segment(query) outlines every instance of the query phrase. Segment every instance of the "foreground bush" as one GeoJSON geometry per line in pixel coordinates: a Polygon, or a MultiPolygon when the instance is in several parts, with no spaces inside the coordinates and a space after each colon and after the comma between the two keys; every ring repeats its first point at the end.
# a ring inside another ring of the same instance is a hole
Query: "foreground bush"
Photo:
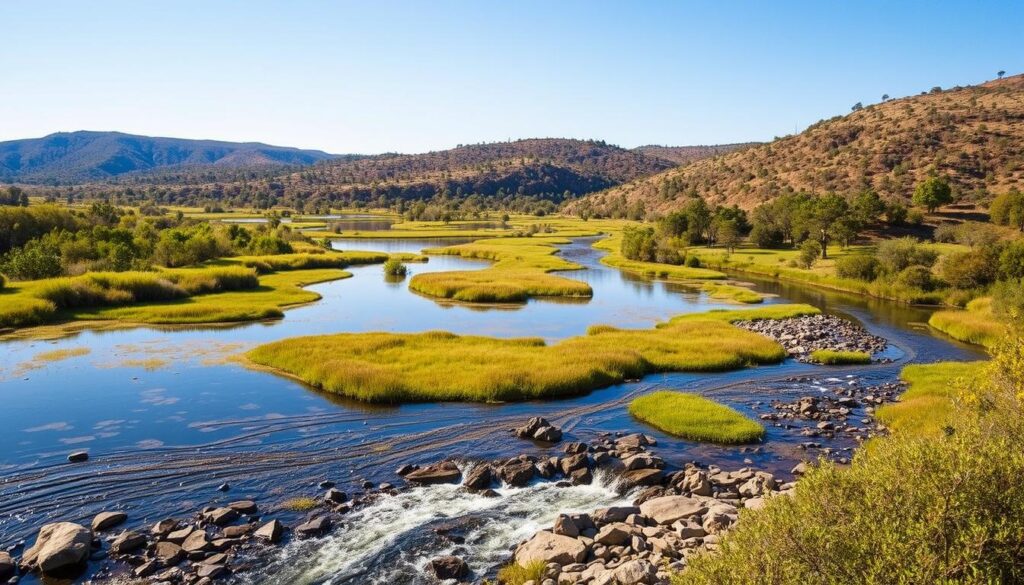
{"type": "Polygon", "coordinates": [[[665,432],[688,440],[738,444],[756,441],[763,437],[765,431],[762,425],[751,420],[735,410],[698,395],[678,392],[661,391],[652,393],[635,399],[630,403],[628,410],[632,416],[665,432]]]}
{"type": "Polygon", "coordinates": [[[947,401],[949,413],[934,421],[943,431],[922,436],[904,427],[890,437],[876,440],[858,453],[848,470],[824,464],[799,482],[793,496],[771,498],[762,510],[744,513],[735,529],[724,538],[720,552],[691,558],[688,569],[674,578],[674,585],[720,584],[893,583],[1017,583],[1024,580],[1024,457],[1020,446],[1024,440],[1024,338],[1016,331],[998,343],[991,364],[963,366],[981,374],[963,378],[962,385],[951,383],[949,364],[915,366],[914,378],[926,377],[945,388],[945,396],[935,393],[930,398],[947,401]]]}

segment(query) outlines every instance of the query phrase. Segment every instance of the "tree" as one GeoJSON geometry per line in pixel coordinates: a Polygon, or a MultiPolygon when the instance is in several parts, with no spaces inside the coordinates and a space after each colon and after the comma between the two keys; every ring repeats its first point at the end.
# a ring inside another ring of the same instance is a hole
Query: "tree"
{"type": "Polygon", "coordinates": [[[868,189],[855,197],[852,203],[851,210],[853,215],[857,221],[866,226],[875,224],[880,216],[885,212],[885,204],[874,190],[868,189]]]}
{"type": "Polygon", "coordinates": [[[851,107],[851,111],[855,112],[860,110],[864,108],[861,102],[858,102],[851,107]]]}
{"type": "Polygon", "coordinates": [[[952,192],[948,183],[943,179],[939,177],[930,177],[915,187],[915,189],[912,200],[915,205],[926,207],[929,213],[933,213],[939,206],[952,202],[952,192]]]}
{"type": "Polygon", "coordinates": [[[725,219],[720,216],[715,219],[715,223],[718,225],[717,230],[717,239],[727,250],[730,254],[734,252],[735,248],[739,243],[742,236],[740,228],[737,221],[733,219],[725,219]]]}
{"type": "Polygon", "coordinates": [[[829,194],[819,198],[811,199],[804,205],[801,224],[805,231],[818,242],[822,258],[827,260],[827,246],[831,240],[839,235],[850,237],[848,232],[849,226],[839,224],[849,214],[849,205],[845,199],[835,194],[829,194]]]}
{"type": "Polygon", "coordinates": [[[1001,70],[997,72],[997,76],[1000,80],[1005,75],[1005,71],[1003,70],[1001,70]]]}
{"type": "Polygon", "coordinates": [[[993,201],[990,207],[990,211],[991,221],[998,225],[1007,225],[1018,229],[1024,232],[1024,194],[1016,190],[997,196],[993,201]]]}
{"type": "Polygon", "coordinates": [[[798,263],[802,268],[808,269],[812,267],[821,251],[820,245],[815,240],[807,240],[800,246],[800,253],[798,263]]]}
{"type": "Polygon", "coordinates": [[[885,102],[889,100],[890,98],[891,97],[887,94],[883,94],[882,97],[882,101],[885,102]]]}

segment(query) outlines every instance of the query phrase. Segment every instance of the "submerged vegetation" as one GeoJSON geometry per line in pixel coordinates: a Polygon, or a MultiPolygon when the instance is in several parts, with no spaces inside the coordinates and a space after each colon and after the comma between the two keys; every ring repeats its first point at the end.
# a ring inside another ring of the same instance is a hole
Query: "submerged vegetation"
{"type": "Polygon", "coordinates": [[[665,432],[689,440],[736,444],[756,441],[763,437],[765,431],[762,425],[744,416],[735,410],[698,395],[678,392],[660,391],[636,398],[629,404],[629,411],[632,416],[665,432]]]}
{"type": "Polygon", "coordinates": [[[502,401],[571,396],[657,371],[720,371],[752,364],[777,363],[785,358],[785,351],[773,341],[730,325],[727,320],[805,314],[816,309],[802,305],[775,305],[769,313],[756,310],[687,315],[649,330],[627,330],[604,326],[591,327],[586,335],[567,339],[550,346],[537,338],[503,339],[438,332],[411,334],[375,333],[351,333],[294,338],[259,346],[246,354],[251,363],[285,373],[324,390],[367,402],[392,403],[415,401],[502,401]]]}

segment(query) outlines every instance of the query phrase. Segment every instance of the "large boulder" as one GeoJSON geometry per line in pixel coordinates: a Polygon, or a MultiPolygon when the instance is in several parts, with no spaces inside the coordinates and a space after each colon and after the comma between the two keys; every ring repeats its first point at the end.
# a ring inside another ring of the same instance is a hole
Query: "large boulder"
{"type": "Polygon", "coordinates": [[[284,527],[279,521],[275,519],[268,522],[254,532],[255,537],[270,543],[277,543],[283,535],[284,527]]]}
{"type": "Polygon", "coordinates": [[[562,440],[562,431],[552,425],[545,419],[541,417],[533,417],[524,425],[513,430],[515,436],[524,439],[536,440],[553,443],[562,440]]]}
{"type": "Polygon", "coordinates": [[[640,505],[641,514],[650,518],[660,524],[671,524],[679,520],[701,515],[708,510],[706,506],[698,500],[685,496],[666,496],[649,500],[640,505]]]}
{"type": "Polygon", "coordinates": [[[457,483],[461,477],[461,473],[457,466],[452,462],[443,462],[424,467],[411,472],[404,476],[407,481],[423,484],[457,483]]]}
{"type": "Polygon", "coordinates": [[[639,559],[626,562],[621,565],[614,570],[615,582],[619,585],[631,585],[642,584],[649,585],[657,582],[657,567],[649,561],[644,559],[639,559]]]}
{"type": "Polygon", "coordinates": [[[455,556],[446,556],[433,559],[428,565],[430,569],[439,580],[447,580],[454,579],[459,580],[463,579],[469,575],[469,567],[463,559],[455,556]]]}
{"type": "Polygon", "coordinates": [[[493,473],[490,464],[478,464],[471,469],[464,480],[463,485],[469,489],[480,490],[486,489],[490,487],[493,480],[493,473]]]}
{"type": "Polygon", "coordinates": [[[522,487],[526,485],[533,479],[535,472],[535,467],[533,463],[527,460],[513,460],[501,466],[498,470],[498,475],[503,482],[512,487],[522,487]]]}
{"type": "Polygon", "coordinates": [[[557,535],[546,531],[542,531],[537,533],[529,540],[521,545],[516,551],[515,559],[518,564],[525,566],[531,563],[539,561],[546,563],[557,563],[564,566],[569,564],[583,562],[587,554],[587,547],[579,540],[567,536],[557,535]]]}
{"type": "Polygon", "coordinates": [[[83,564],[87,559],[90,552],[93,535],[91,530],[75,523],[65,522],[60,522],[45,525],[41,528],[35,543],[32,547],[26,550],[22,558],[22,563],[27,566],[38,570],[44,573],[51,573],[83,564]]]}

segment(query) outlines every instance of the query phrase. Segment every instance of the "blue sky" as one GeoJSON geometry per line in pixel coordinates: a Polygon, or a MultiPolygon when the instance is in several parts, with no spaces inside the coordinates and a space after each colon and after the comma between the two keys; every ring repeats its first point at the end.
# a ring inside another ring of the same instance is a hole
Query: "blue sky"
{"type": "Polygon", "coordinates": [[[1024,69],[1024,2],[751,1],[747,2],[537,1],[197,1],[153,2],[0,0],[3,41],[0,50],[0,141],[78,129],[113,130],[152,135],[256,141],[336,152],[420,152],[468,143],[540,136],[596,138],[629,147],[645,144],[701,144],[770,139],[849,109],[854,102],[876,102],[884,92],[897,97],[939,86],[974,84],[992,78],[1000,68],[1013,75],[1024,69]]]}

